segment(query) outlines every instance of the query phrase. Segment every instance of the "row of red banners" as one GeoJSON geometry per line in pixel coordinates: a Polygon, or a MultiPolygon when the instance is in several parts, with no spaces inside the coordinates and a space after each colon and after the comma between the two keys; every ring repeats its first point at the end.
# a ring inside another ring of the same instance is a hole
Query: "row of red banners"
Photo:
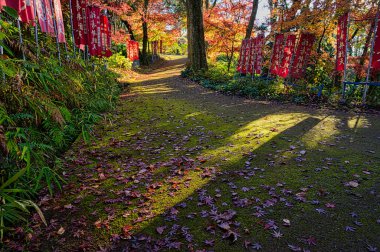
{"type": "Polygon", "coordinates": [[[295,34],[290,34],[286,36],[286,38],[284,34],[277,34],[275,38],[275,42],[272,55],[271,62],[270,73],[285,78],[289,76],[293,78],[302,78],[305,73],[305,68],[308,62],[315,39],[314,35],[307,33],[303,33],[302,32],[296,48],[296,42],[297,38],[295,34]]]}
{"type": "MultiPolygon", "coordinates": [[[[285,78],[290,75],[293,78],[302,78],[305,73],[305,66],[307,65],[315,39],[314,35],[306,33],[302,33],[300,37],[296,51],[295,52],[296,36],[292,34],[287,35],[281,34],[276,34],[271,59],[270,74],[285,78]]],[[[260,74],[262,65],[262,44],[256,42],[257,38],[253,39],[243,40],[240,53],[237,70],[242,73],[260,74]],[[255,61],[255,57],[260,58],[260,61],[255,61]]],[[[349,12],[340,17],[338,21],[337,34],[336,59],[336,71],[339,72],[344,71],[346,63],[347,52],[349,16],[349,12]]],[[[374,39],[374,44],[372,54],[371,68],[374,70],[380,70],[380,19],[378,19],[377,27],[374,39]]]]}
{"type": "Polygon", "coordinates": [[[103,14],[99,6],[87,5],[87,0],[73,0],[72,4],[73,26],[75,45],[83,50],[87,45],[89,50],[90,55],[95,56],[104,57],[102,56],[108,57],[112,55],[111,48],[111,24],[108,19],[107,15],[103,14]]]}
{"type": "MultiPolygon", "coordinates": [[[[298,45],[296,50],[296,35],[290,34],[286,36],[283,34],[276,34],[271,59],[270,74],[283,77],[284,78],[288,77],[289,75],[294,78],[302,78],[304,74],[306,64],[308,63],[308,59],[311,53],[312,48],[315,39],[314,35],[306,33],[302,33],[299,40],[298,45]],[[292,67],[289,66],[292,62],[292,67]]],[[[264,36],[260,35],[255,38],[247,39],[243,40],[239,57],[237,71],[243,74],[262,74],[263,56],[264,36]]]]}
{"type": "Polygon", "coordinates": [[[18,13],[21,21],[30,25],[35,26],[35,7],[41,31],[49,34],[54,37],[58,35],[58,43],[66,43],[64,25],[61,4],[60,0],[0,0],[0,11],[5,6],[15,9],[18,13]]]}
{"type": "MultiPolygon", "coordinates": [[[[83,50],[87,45],[91,56],[108,57],[112,55],[111,48],[111,24],[108,19],[107,15],[102,13],[100,7],[87,5],[87,0],[72,0],[73,25],[75,45],[83,50]]],[[[17,11],[22,22],[35,26],[35,13],[37,13],[38,21],[41,31],[49,34],[55,37],[57,33],[59,43],[66,43],[64,23],[63,18],[61,4],[60,0],[0,0],[0,11],[5,6],[11,7],[17,11]]]]}
{"type": "Polygon", "coordinates": [[[139,43],[137,41],[129,40],[127,42],[127,56],[131,62],[132,61],[139,60],[139,43]]]}

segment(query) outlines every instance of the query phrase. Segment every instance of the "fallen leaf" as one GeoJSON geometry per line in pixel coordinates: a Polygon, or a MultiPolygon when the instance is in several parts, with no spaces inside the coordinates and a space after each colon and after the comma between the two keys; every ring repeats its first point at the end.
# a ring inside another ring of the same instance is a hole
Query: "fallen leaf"
{"type": "Polygon", "coordinates": [[[160,226],[162,227],[157,227],[156,229],[157,233],[159,233],[161,235],[163,233],[166,228],[166,226],[160,226]]]}
{"type": "Polygon", "coordinates": [[[65,231],[65,229],[61,226],[59,230],[57,232],[58,235],[62,235],[65,231]]]}

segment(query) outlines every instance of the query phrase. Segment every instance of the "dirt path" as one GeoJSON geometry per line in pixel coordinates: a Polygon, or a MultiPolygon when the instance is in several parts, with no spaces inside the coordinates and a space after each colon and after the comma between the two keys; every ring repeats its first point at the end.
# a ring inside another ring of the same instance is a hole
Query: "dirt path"
{"type": "Polygon", "coordinates": [[[52,198],[48,195],[41,198],[40,204],[50,222],[48,227],[41,226],[36,219],[28,244],[23,246],[29,250],[60,251],[109,251],[199,250],[230,251],[258,250],[261,246],[263,251],[365,251],[379,246],[380,221],[379,209],[380,117],[316,110],[297,106],[260,102],[219,94],[179,77],[185,60],[177,57],[150,73],[139,75],[130,87],[130,92],[123,94],[116,110],[108,115],[106,120],[96,128],[96,140],[91,144],[78,143],[66,155],[64,176],[68,181],[61,193],[52,198]]]}

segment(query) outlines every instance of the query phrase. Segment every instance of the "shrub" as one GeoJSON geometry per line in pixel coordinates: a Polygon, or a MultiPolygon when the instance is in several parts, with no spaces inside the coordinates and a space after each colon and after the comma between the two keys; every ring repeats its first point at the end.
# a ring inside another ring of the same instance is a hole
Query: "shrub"
{"type": "MultiPolygon", "coordinates": [[[[101,117],[101,113],[113,107],[120,91],[115,74],[101,65],[97,65],[98,61],[94,59],[87,64],[82,59],[74,58],[60,62],[50,55],[56,55],[55,42],[52,38],[43,37],[44,48],[37,59],[35,52],[24,46],[16,43],[18,36],[18,30],[5,20],[10,18],[1,12],[0,26],[4,29],[0,31],[0,37],[5,39],[0,42],[5,49],[6,54],[0,62],[1,71],[0,76],[0,179],[0,232],[2,236],[8,225],[25,219],[24,215],[29,213],[28,208],[33,207],[43,217],[39,209],[31,200],[38,191],[46,187],[52,194],[54,189],[59,189],[64,181],[59,175],[61,164],[59,158],[62,154],[78,136],[82,136],[87,142],[90,138],[92,127],[101,117]],[[21,55],[21,48],[27,56],[27,60],[21,60],[14,55],[21,55]]],[[[119,62],[120,57],[116,54],[114,62],[119,62]]],[[[32,44],[33,40],[26,36],[24,40],[28,40],[32,44]]],[[[33,48],[37,46],[27,45],[33,48]]]]}
{"type": "Polygon", "coordinates": [[[127,69],[132,69],[132,66],[133,62],[132,62],[125,56],[124,56],[122,52],[120,52],[112,55],[108,60],[109,66],[111,67],[127,69]]]}

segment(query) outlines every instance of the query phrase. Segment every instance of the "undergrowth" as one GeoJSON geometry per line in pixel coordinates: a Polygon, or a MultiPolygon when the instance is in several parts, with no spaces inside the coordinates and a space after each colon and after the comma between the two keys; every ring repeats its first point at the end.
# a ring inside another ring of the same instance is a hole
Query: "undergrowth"
{"type": "MultiPolygon", "coordinates": [[[[290,81],[280,77],[270,77],[262,76],[241,75],[235,71],[236,65],[233,63],[229,69],[227,63],[223,60],[219,59],[209,64],[209,70],[205,72],[194,73],[190,70],[186,69],[181,73],[182,77],[188,78],[197,82],[204,87],[228,94],[244,96],[255,99],[280,101],[306,105],[310,103],[324,105],[331,107],[345,107],[350,108],[362,106],[362,97],[365,86],[347,86],[344,99],[342,99],[342,92],[340,84],[336,85],[323,64],[318,62],[315,66],[306,68],[306,75],[304,79],[290,81]]],[[[366,102],[366,106],[370,108],[380,108],[380,89],[370,85],[366,102]]],[[[268,69],[263,69],[264,74],[268,72],[268,69]]]]}
{"type": "Polygon", "coordinates": [[[54,39],[40,33],[39,47],[34,41],[27,29],[23,29],[24,43],[18,42],[18,30],[15,25],[17,14],[12,9],[6,8],[1,15],[0,45],[4,48],[5,55],[1,55],[0,66],[0,208],[0,225],[1,241],[5,232],[16,222],[25,221],[30,207],[35,208],[44,222],[43,214],[32,200],[36,193],[43,188],[47,188],[51,194],[61,186],[64,181],[60,176],[61,161],[60,157],[80,135],[86,141],[90,140],[93,125],[102,117],[102,113],[112,108],[117,98],[120,88],[116,79],[116,74],[99,63],[98,59],[91,59],[86,62],[77,54],[75,58],[70,48],[60,62],[57,58],[57,49],[54,39]]]}

